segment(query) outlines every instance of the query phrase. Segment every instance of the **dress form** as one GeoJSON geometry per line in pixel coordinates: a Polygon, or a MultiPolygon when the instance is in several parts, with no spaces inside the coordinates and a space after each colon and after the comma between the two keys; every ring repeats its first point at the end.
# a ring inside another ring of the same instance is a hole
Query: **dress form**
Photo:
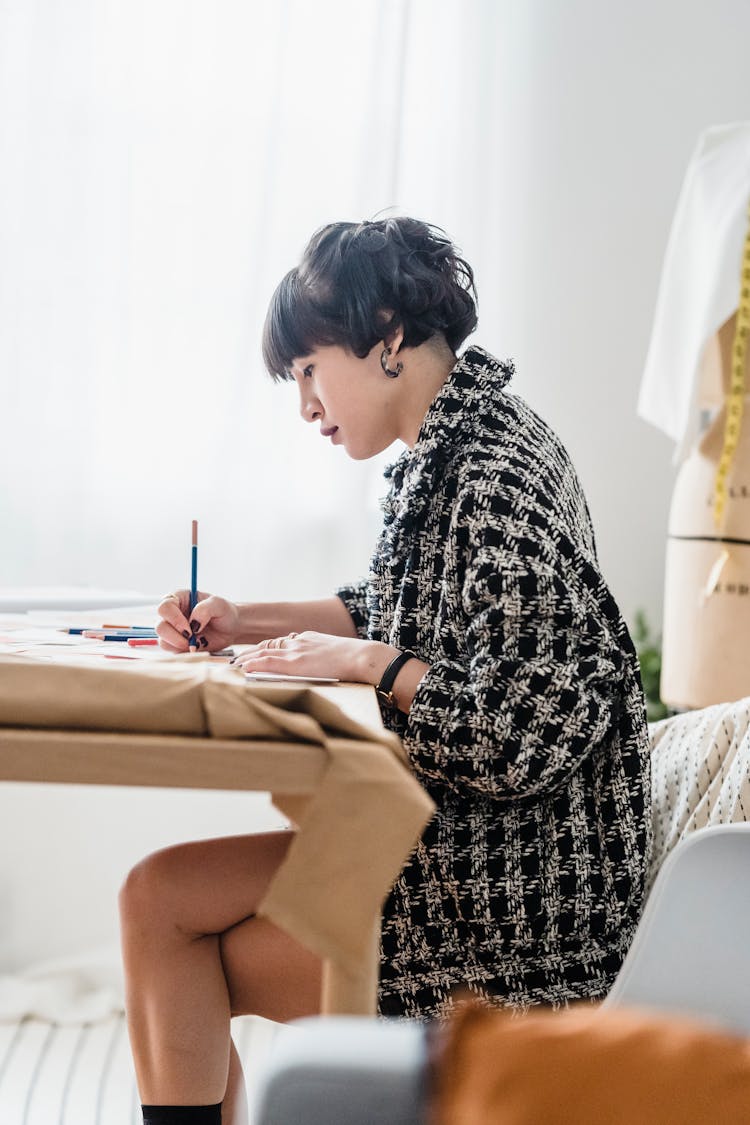
{"type": "MultiPolygon", "coordinates": [[[[732,351],[737,318],[736,311],[708,341],[702,357],[699,389],[702,429],[696,444],[681,465],[676,481],[670,511],[666,563],[662,657],[661,698],[673,709],[697,708],[750,696],[750,396],[746,395],[739,441],[727,482],[727,500],[719,528],[714,521],[714,506],[716,473],[723,446],[731,373],[732,351]]],[[[750,350],[745,358],[745,386],[750,388],[750,350]]]]}

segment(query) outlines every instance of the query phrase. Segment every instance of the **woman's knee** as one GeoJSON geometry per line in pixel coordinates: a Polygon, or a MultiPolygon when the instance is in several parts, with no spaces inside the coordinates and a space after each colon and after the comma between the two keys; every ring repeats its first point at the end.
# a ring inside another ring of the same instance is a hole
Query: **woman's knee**
{"type": "Polygon", "coordinates": [[[179,845],[152,853],[141,860],[128,872],[120,888],[118,900],[121,921],[124,926],[146,922],[151,926],[163,919],[174,923],[179,900],[179,876],[180,868],[179,845]]]}
{"type": "Polygon", "coordinates": [[[123,936],[126,941],[130,935],[139,940],[146,928],[157,940],[163,940],[165,933],[191,938],[220,934],[253,915],[293,838],[293,834],[277,832],[254,836],[228,837],[173,845],[148,855],[129,872],[120,891],[119,904],[123,936]]]}

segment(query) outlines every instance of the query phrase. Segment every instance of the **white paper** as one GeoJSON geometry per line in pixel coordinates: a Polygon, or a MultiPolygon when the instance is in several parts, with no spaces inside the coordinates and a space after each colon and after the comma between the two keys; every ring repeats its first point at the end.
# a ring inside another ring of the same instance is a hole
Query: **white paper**
{"type": "Polygon", "coordinates": [[[340,683],[340,679],[327,677],[305,676],[255,672],[245,672],[245,677],[252,680],[273,681],[283,681],[326,684],[340,683]]]}

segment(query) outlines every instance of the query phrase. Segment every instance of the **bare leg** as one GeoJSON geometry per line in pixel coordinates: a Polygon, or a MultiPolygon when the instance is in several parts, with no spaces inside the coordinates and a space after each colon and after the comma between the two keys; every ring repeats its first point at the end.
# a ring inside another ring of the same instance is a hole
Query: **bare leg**
{"type": "Polygon", "coordinates": [[[237,1096],[242,1074],[236,1054],[230,1072],[229,1016],[250,1013],[281,1021],[319,1012],[321,965],[314,955],[263,918],[251,917],[294,837],[290,831],[196,842],[165,849],[146,858],[131,871],[120,894],[121,928],[129,1029],[141,1099],[146,1103],[182,1105],[214,1104],[227,1097],[227,1111],[233,1113],[237,1125],[242,1121],[241,1101],[237,1096]]]}
{"type": "Polygon", "coordinates": [[[246,1125],[248,1118],[248,1109],[245,1082],[241,1064],[235,1045],[231,1042],[229,1068],[226,1091],[222,1104],[222,1125],[246,1125]]]}

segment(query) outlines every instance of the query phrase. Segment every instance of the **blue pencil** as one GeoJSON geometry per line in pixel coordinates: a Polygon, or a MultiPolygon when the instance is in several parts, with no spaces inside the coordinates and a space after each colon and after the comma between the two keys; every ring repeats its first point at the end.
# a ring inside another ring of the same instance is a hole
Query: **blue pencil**
{"type": "Polygon", "coordinates": [[[103,625],[99,626],[89,625],[79,627],[70,627],[59,630],[72,635],[80,635],[87,631],[97,630],[112,633],[125,633],[136,636],[145,635],[149,636],[156,635],[153,627],[139,626],[121,626],[103,625]]]}
{"type": "MultiPolygon", "coordinates": [[[[192,520],[191,577],[190,614],[191,617],[198,599],[197,579],[198,543],[198,525],[197,520],[192,520]]],[[[189,643],[189,647],[197,647],[197,641],[192,632],[189,643]]]]}
{"type": "Polygon", "coordinates": [[[111,641],[126,642],[131,639],[155,639],[158,634],[132,633],[124,631],[111,633],[103,630],[89,629],[83,631],[82,636],[87,639],[94,639],[102,641],[111,641]]]}

